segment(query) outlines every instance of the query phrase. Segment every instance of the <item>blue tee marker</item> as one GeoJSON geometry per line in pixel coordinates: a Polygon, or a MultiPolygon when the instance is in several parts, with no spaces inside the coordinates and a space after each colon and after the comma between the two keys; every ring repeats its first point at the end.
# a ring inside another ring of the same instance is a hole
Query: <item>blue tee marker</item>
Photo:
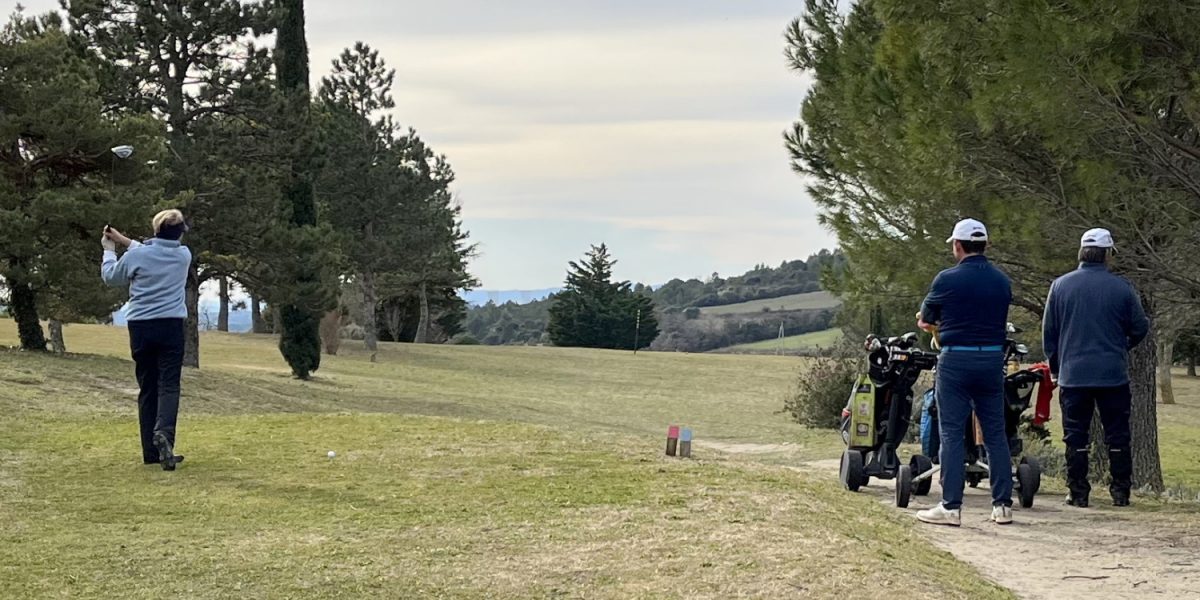
{"type": "Polygon", "coordinates": [[[691,452],[691,445],[693,434],[691,429],[686,427],[681,430],[679,441],[679,456],[685,458],[690,458],[691,452]]]}

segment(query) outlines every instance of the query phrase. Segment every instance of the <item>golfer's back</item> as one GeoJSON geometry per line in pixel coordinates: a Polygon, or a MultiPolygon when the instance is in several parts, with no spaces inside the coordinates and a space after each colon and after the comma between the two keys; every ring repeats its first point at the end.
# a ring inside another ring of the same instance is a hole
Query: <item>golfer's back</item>
{"type": "Polygon", "coordinates": [[[185,291],[187,274],[191,259],[190,250],[176,241],[155,238],[141,244],[135,242],[120,260],[106,260],[102,266],[102,274],[106,283],[113,286],[128,284],[130,297],[126,318],[130,321],[140,321],[171,318],[176,319],[186,318],[185,291]]]}
{"type": "Polygon", "coordinates": [[[1062,276],[1053,283],[1047,305],[1043,341],[1051,360],[1051,366],[1058,372],[1060,385],[1067,387],[1097,387],[1118,386],[1127,383],[1127,354],[1133,337],[1141,330],[1143,335],[1146,327],[1145,318],[1135,291],[1126,280],[1108,271],[1104,264],[1085,264],[1077,270],[1062,276]]]}

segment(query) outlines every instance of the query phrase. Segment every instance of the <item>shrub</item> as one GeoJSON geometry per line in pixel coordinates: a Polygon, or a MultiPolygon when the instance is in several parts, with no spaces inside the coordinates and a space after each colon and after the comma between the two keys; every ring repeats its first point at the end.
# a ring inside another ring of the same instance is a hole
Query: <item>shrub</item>
{"type": "Polygon", "coordinates": [[[785,400],[784,408],[796,422],[812,428],[835,429],[839,427],[841,414],[847,403],[852,389],[860,374],[860,359],[848,348],[843,346],[831,355],[813,358],[807,361],[805,367],[801,369],[791,395],[785,400]]]}

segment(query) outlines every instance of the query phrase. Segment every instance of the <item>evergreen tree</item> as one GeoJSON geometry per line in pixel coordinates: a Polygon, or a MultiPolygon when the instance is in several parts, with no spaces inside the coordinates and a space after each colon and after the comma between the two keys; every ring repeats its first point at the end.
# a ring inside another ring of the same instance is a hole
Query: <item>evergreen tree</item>
{"type": "MultiPolygon", "coordinates": [[[[160,196],[162,179],[148,163],[163,159],[162,128],[151,118],[126,113],[115,117],[105,116],[100,96],[100,79],[94,65],[69,39],[57,14],[31,19],[18,12],[0,32],[0,272],[23,349],[44,350],[47,343],[38,318],[47,316],[59,335],[62,321],[104,317],[123,302],[123,292],[106,288],[98,278],[99,235],[105,223],[131,231],[142,225],[160,196]],[[132,145],[135,149],[132,157],[120,160],[110,149],[118,145],[132,145]]],[[[61,336],[56,334],[56,350],[63,351],[61,336]]]]}
{"type": "MultiPolygon", "coordinates": [[[[103,73],[100,94],[109,113],[153,113],[166,122],[170,151],[162,161],[170,172],[165,194],[176,199],[170,204],[183,209],[191,227],[186,241],[194,260],[187,282],[186,304],[188,309],[184,365],[199,367],[199,287],[206,279],[229,272],[222,264],[203,271],[218,256],[231,256],[234,252],[228,241],[249,224],[270,222],[269,215],[259,212],[249,219],[244,214],[251,205],[214,187],[210,175],[225,170],[212,159],[225,157],[230,153],[205,151],[229,146],[229,138],[204,141],[204,132],[220,132],[222,128],[211,125],[254,108],[255,95],[244,95],[239,102],[239,90],[269,80],[270,58],[265,50],[255,46],[251,36],[270,30],[269,10],[262,3],[236,0],[200,0],[185,2],[163,2],[159,0],[60,0],[79,43],[94,54],[103,73]]],[[[263,238],[261,231],[251,240],[263,238]]]]}
{"type": "Polygon", "coordinates": [[[653,302],[647,295],[634,293],[629,282],[612,282],[612,268],[617,262],[610,257],[606,244],[591,247],[584,262],[571,262],[564,290],[553,298],[547,330],[551,340],[556,346],[635,350],[648,347],[658,335],[658,325],[653,302]]]}
{"type": "Polygon", "coordinates": [[[412,187],[412,180],[395,160],[392,150],[394,126],[385,112],[395,106],[390,92],[395,72],[387,67],[376,51],[360,41],[334,61],[332,74],[322,79],[319,95],[322,112],[320,116],[327,157],[317,183],[317,195],[332,225],[338,233],[355,283],[360,287],[363,309],[360,314],[366,348],[372,353],[376,352],[379,333],[376,316],[379,303],[379,276],[396,269],[398,265],[402,214],[405,209],[406,190],[412,187]]]}
{"type": "MultiPolygon", "coordinates": [[[[794,67],[815,76],[815,86],[802,105],[801,120],[787,137],[795,169],[811,178],[810,192],[849,257],[851,268],[831,281],[851,304],[882,303],[889,320],[909,320],[934,274],[950,262],[942,239],[955,220],[968,215],[986,221],[997,243],[989,254],[1014,280],[1014,304],[1039,318],[1050,281],[1074,267],[1079,232],[1103,224],[1124,242],[1116,268],[1143,292],[1157,330],[1183,305],[1195,305],[1200,283],[1193,251],[1200,239],[1200,133],[1200,122],[1190,108],[1200,95],[1193,57],[1200,53],[1200,16],[1182,1],[1097,3],[983,3],[959,0],[930,5],[892,0],[866,0],[843,14],[833,0],[808,0],[806,15],[789,30],[789,55],[794,67]]],[[[1154,379],[1156,344],[1152,336],[1131,355],[1135,480],[1161,490],[1161,469],[1158,459],[1154,379]]]]}
{"type": "Polygon", "coordinates": [[[276,280],[270,292],[279,311],[280,335],[280,350],[296,377],[306,379],[320,367],[321,345],[319,326],[324,314],[336,305],[336,277],[338,265],[330,252],[333,241],[330,230],[319,226],[313,187],[315,153],[309,94],[308,48],[306,40],[303,0],[281,0],[276,4],[277,34],[274,58],[283,111],[278,127],[292,141],[286,152],[286,167],[281,182],[283,223],[275,234],[276,280]]]}

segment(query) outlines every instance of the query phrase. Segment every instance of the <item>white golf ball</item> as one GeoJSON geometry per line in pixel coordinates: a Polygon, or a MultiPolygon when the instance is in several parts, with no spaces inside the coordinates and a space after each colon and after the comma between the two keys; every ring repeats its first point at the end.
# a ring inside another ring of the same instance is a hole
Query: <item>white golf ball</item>
{"type": "Polygon", "coordinates": [[[336,452],[331,450],[327,454],[328,458],[332,458],[336,457],[336,452]]]}

